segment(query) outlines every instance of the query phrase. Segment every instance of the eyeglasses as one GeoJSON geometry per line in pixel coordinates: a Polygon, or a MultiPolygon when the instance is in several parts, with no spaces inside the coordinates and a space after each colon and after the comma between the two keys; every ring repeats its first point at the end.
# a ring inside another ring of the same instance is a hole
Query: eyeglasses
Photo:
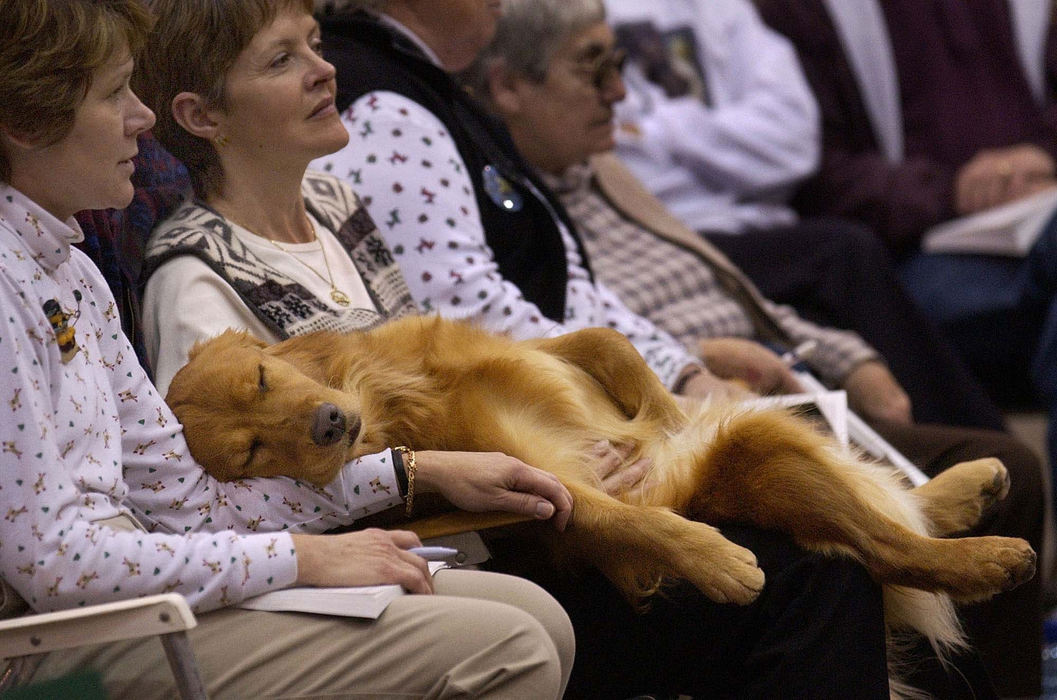
{"type": "Polygon", "coordinates": [[[602,90],[606,87],[613,76],[621,74],[628,58],[627,50],[619,48],[598,55],[594,60],[575,63],[577,70],[585,76],[596,89],[602,90]]]}

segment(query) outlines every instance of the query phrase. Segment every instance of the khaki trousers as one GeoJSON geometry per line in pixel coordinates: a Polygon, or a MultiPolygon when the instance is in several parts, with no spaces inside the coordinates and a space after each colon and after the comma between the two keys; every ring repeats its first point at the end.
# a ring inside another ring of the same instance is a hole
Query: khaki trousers
{"type": "MultiPolygon", "coordinates": [[[[575,647],[571,623],[561,606],[539,586],[518,577],[481,571],[441,570],[434,577],[436,595],[405,595],[393,601],[377,620],[290,613],[274,613],[228,608],[198,615],[198,626],[187,633],[211,699],[312,698],[492,698],[537,700],[561,697],[570,674],[575,647]]],[[[32,679],[44,681],[83,667],[97,668],[112,699],[175,698],[175,686],[159,639],[148,638],[52,653],[45,658],[32,679]]]]}

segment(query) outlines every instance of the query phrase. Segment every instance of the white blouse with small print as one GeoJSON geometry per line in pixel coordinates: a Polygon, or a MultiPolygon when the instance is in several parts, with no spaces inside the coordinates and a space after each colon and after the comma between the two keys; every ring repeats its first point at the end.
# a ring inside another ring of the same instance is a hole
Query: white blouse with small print
{"type": "Polygon", "coordinates": [[[75,221],[60,222],[15,189],[0,184],[0,416],[0,575],[40,612],[170,591],[182,593],[199,613],[293,583],[297,575],[295,550],[288,532],[319,532],[402,502],[392,465],[377,460],[368,466],[350,463],[330,486],[320,488],[283,478],[219,482],[206,475],[190,456],[180,426],[143,371],[120,326],[116,304],[100,272],[84,254],[70,246],[83,236],[75,221]],[[112,529],[100,521],[130,513],[148,528],[148,532],[112,529]]]}

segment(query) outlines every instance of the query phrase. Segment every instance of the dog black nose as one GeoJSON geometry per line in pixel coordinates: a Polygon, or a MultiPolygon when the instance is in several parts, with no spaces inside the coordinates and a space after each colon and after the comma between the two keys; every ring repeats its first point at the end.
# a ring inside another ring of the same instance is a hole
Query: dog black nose
{"type": "MultiPolygon", "coordinates": [[[[311,433],[312,441],[318,446],[329,446],[341,440],[346,432],[346,419],[344,414],[335,404],[325,403],[317,407],[311,433]]],[[[357,433],[359,428],[357,420],[357,433]]]]}

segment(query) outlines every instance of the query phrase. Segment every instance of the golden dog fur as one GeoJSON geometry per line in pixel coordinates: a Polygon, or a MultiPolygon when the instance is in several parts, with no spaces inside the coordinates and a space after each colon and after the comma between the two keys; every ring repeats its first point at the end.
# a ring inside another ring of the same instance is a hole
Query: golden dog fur
{"type": "MultiPolygon", "coordinates": [[[[285,474],[320,485],[330,481],[350,459],[402,444],[418,450],[500,451],[556,474],[574,496],[574,509],[568,529],[554,538],[556,546],[600,568],[631,600],[641,600],[668,576],[688,580],[714,601],[744,604],[756,598],[765,581],[752,553],[724,538],[711,524],[737,521],[785,531],[806,549],[851,557],[861,562],[884,587],[888,628],[911,628],[926,635],[939,650],[963,643],[951,601],[977,601],[1016,586],[1034,575],[1035,554],[1024,540],[999,537],[945,538],[972,526],[989,504],[1005,495],[1009,479],[1001,463],[991,458],[957,465],[924,486],[908,491],[890,469],[860,460],[786,410],[753,411],[727,406],[681,408],[624,337],[607,329],[589,329],[556,338],[514,342],[456,322],[420,317],[391,322],[368,333],[316,333],[269,346],[231,331],[194,348],[188,365],[173,378],[167,398],[184,427],[193,456],[219,479],[285,474]],[[587,462],[588,447],[601,438],[635,447],[635,454],[650,457],[654,465],[639,503],[605,494],[587,462]]],[[[509,515],[452,512],[416,524],[424,537],[509,522],[509,515]]]]}

